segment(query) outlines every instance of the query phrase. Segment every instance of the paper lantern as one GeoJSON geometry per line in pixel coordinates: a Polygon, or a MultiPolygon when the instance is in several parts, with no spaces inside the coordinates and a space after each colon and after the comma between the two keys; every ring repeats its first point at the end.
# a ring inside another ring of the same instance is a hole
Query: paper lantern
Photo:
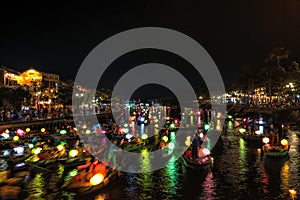
{"type": "Polygon", "coordinates": [[[41,128],[41,132],[43,133],[47,130],[45,128],[41,128]]]}
{"type": "Polygon", "coordinates": [[[14,136],[13,139],[14,141],[18,141],[19,140],[19,136],[14,136]]]}
{"type": "Polygon", "coordinates": [[[61,144],[60,143],[57,147],[58,150],[60,151],[64,149],[64,146],[61,144]]]}
{"type": "Polygon", "coordinates": [[[145,140],[146,139],[148,138],[148,135],[146,134],[142,134],[141,138],[145,140]]]}
{"type": "Polygon", "coordinates": [[[204,155],[209,155],[210,154],[210,150],[206,148],[204,148],[203,147],[202,152],[204,155]]]}
{"type": "Polygon", "coordinates": [[[76,157],[78,154],[78,150],[70,150],[69,152],[69,156],[72,157],[76,157]]]}
{"type": "Polygon", "coordinates": [[[94,186],[95,185],[99,185],[104,179],[104,178],[103,174],[99,173],[95,174],[90,180],[90,184],[94,186]]]}
{"type": "Polygon", "coordinates": [[[167,136],[163,136],[162,140],[165,142],[168,142],[168,137],[167,136]]]}
{"type": "Polygon", "coordinates": [[[284,146],[288,145],[288,141],[286,139],[282,139],[281,142],[282,145],[284,146]]]}
{"type": "Polygon", "coordinates": [[[269,143],[270,139],[268,137],[264,137],[262,140],[265,144],[269,143]]]}
{"type": "Polygon", "coordinates": [[[175,144],[171,142],[168,144],[168,148],[171,150],[175,148],[175,144]]]}

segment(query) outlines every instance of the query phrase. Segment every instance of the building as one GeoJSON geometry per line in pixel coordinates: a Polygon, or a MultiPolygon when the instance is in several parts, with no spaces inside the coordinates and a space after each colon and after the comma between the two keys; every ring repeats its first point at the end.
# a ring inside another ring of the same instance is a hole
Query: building
{"type": "Polygon", "coordinates": [[[31,92],[33,98],[31,101],[35,108],[41,106],[46,107],[51,107],[55,102],[56,95],[58,91],[60,79],[59,75],[53,73],[41,72],[35,69],[31,68],[22,72],[19,72],[13,69],[8,68],[1,65],[0,70],[0,87],[22,87],[27,90],[31,92]]]}

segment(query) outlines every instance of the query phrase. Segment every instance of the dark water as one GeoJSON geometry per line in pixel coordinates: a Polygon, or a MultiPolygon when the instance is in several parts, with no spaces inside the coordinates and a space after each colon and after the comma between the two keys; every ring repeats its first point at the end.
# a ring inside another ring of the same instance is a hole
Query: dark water
{"type": "MultiPolygon", "coordinates": [[[[41,170],[31,181],[27,187],[31,199],[127,199],[198,199],[203,200],[226,199],[268,199],[272,200],[281,199],[291,199],[289,195],[289,189],[296,189],[298,193],[298,200],[300,191],[300,138],[298,138],[295,131],[289,130],[288,135],[291,146],[289,157],[277,159],[270,159],[262,156],[260,151],[257,147],[248,144],[242,139],[234,135],[234,131],[230,123],[227,135],[223,138],[225,142],[224,148],[220,155],[214,157],[214,164],[212,169],[208,168],[200,171],[196,171],[186,167],[181,159],[175,160],[173,158],[165,168],[152,173],[134,174],[127,173],[113,182],[97,194],[81,197],[74,194],[61,191],[60,186],[68,172],[60,166],[55,166],[48,170],[41,170]],[[227,142],[231,140],[231,145],[227,142]]],[[[146,168],[150,166],[146,159],[140,162],[146,168]]]]}

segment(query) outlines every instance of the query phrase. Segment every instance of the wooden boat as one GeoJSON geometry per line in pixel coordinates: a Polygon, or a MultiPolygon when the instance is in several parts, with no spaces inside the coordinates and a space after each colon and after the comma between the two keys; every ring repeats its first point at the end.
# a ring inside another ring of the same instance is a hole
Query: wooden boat
{"type": "Polygon", "coordinates": [[[65,190],[75,192],[79,195],[85,195],[90,193],[97,192],[103,188],[119,176],[119,174],[117,170],[109,169],[107,173],[107,175],[100,184],[96,185],[91,185],[89,181],[81,182],[77,182],[74,177],[65,183],[62,187],[65,190]]]}
{"type": "Polygon", "coordinates": [[[283,157],[287,156],[289,151],[289,147],[286,148],[286,147],[275,145],[265,145],[264,147],[263,145],[263,150],[266,155],[266,156],[271,157],[283,157]]]}
{"type": "Polygon", "coordinates": [[[59,159],[59,163],[65,167],[76,167],[76,166],[84,164],[86,162],[86,158],[80,157],[76,158],[65,158],[59,159]]]}
{"type": "Polygon", "coordinates": [[[197,169],[205,167],[211,165],[212,162],[211,161],[210,155],[203,156],[193,160],[191,156],[190,156],[185,152],[183,156],[184,160],[184,164],[189,167],[195,169],[197,169]]]}

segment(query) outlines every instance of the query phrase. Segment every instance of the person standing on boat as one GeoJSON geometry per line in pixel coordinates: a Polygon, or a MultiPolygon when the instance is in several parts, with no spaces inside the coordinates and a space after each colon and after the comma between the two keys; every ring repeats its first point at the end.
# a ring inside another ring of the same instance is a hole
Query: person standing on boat
{"type": "Polygon", "coordinates": [[[198,158],[198,152],[199,140],[199,136],[200,135],[196,134],[194,139],[192,143],[192,150],[193,158],[194,160],[198,158]]]}

